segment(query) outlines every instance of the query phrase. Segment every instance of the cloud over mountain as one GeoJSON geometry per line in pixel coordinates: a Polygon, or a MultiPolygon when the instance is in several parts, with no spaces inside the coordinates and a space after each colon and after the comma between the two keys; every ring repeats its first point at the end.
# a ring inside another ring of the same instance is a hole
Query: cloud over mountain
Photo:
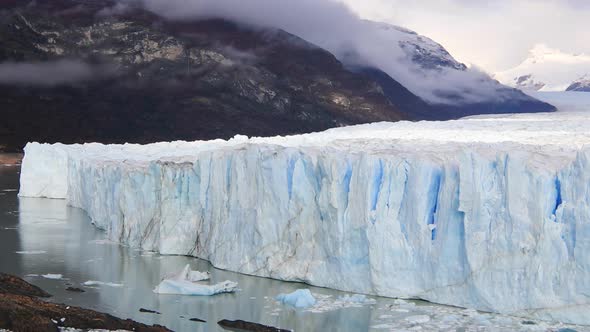
{"type": "Polygon", "coordinates": [[[63,59],[54,61],[38,62],[8,62],[0,63],[0,84],[15,85],[38,86],[53,86],[71,84],[103,78],[113,72],[111,67],[106,65],[92,65],[79,60],[69,59],[63,59]]]}
{"type": "Polygon", "coordinates": [[[204,18],[223,18],[249,25],[280,28],[303,38],[329,51],[349,66],[361,66],[374,67],[382,70],[405,86],[411,91],[431,103],[472,103],[503,99],[506,90],[477,69],[437,68],[425,69],[404,51],[399,43],[407,37],[407,32],[394,29],[383,29],[383,25],[363,20],[344,4],[329,0],[304,0],[298,1],[276,0],[170,0],[166,1],[154,0],[121,0],[114,9],[119,11],[125,8],[138,5],[156,14],[172,20],[188,20],[204,18]]]}

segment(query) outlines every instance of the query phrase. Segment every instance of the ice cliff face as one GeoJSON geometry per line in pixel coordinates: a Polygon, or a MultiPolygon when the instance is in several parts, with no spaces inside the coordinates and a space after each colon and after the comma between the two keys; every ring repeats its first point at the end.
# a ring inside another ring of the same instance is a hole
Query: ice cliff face
{"type": "Polygon", "coordinates": [[[22,171],[20,195],[66,198],[71,205],[84,209],[98,227],[105,229],[113,240],[166,254],[190,255],[209,260],[216,267],[254,275],[301,282],[360,293],[415,298],[490,311],[579,323],[590,323],[586,314],[590,307],[590,155],[589,119],[584,112],[480,118],[445,122],[383,123],[335,129],[320,133],[290,137],[254,138],[237,137],[229,141],[177,142],[148,145],[27,145],[22,171]]]}

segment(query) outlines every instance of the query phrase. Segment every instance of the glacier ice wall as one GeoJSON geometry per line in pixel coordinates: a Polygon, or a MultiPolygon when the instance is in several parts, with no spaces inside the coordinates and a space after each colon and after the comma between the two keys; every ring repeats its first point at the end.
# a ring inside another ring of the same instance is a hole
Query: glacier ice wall
{"type": "MultiPolygon", "coordinates": [[[[215,143],[170,143],[159,146],[160,156],[146,156],[147,147],[88,145],[77,146],[28,144],[23,166],[21,196],[65,197],[72,206],[84,209],[98,227],[106,230],[112,240],[166,254],[190,255],[209,260],[214,266],[247,274],[301,282],[353,292],[425,300],[488,311],[589,324],[590,301],[590,148],[532,145],[510,142],[449,143],[437,141],[361,140],[350,131],[346,135],[355,139],[345,142],[287,144],[288,138],[223,141],[215,143]],[[51,179],[40,178],[41,167],[56,172],[51,179]]],[[[391,123],[356,127],[374,130],[371,135],[377,136],[380,129],[391,131],[391,123]]]]}

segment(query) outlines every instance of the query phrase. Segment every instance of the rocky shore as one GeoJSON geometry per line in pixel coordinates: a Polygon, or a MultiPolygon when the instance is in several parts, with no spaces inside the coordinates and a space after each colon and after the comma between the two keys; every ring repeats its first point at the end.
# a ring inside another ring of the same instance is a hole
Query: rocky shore
{"type": "Polygon", "coordinates": [[[103,313],[64,304],[51,303],[40,299],[52,296],[39,288],[15,276],[0,273],[0,330],[5,329],[16,332],[56,332],[63,328],[90,329],[123,330],[142,332],[160,332],[171,331],[165,327],[158,325],[149,326],[129,319],[122,319],[103,313]]]}

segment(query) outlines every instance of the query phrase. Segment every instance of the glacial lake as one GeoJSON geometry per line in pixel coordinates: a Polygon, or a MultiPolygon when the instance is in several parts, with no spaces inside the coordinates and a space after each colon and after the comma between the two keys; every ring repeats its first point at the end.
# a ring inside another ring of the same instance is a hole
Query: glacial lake
{"type": "Polygon", "coordinates": [[[52,294],[50,301],[88,308],[149,324],[162,324],[175,331],[224,331],[216,322],[223,319],[235,320],[239,319],[297,331],[531,331],[572,331],[562,329],[569,328],[578,331],[590,331],[590,327],[570,326],[558,323],[534,321],[527,319],[479,312],[418,301],[407,301],[369,296],[371,303],[353,303],[342,301],[341,297],[352,294],[296,283],[284,282],[234,273],[213,268],[208,262],[194,258],[179,256],[163,256],[126,247],[107,241],[105,233],[93,226],[84,211],[69,207],[64,200],[17,198],[19,168],[15,166],[0,166],[0,271],[20,276],[52,294]],[[227,280],[238,282],[240,291],[236,293],[218,295],[211,297],[164,295],[155,294],[152,290],[165,275],[181,270],[186,264],[190,264],[193,270],[210,271],[212,283],[227,280]],[[288,293],[301,288],[309,288],[319,301],[319,306],[307,310],[295,309],[276,302],[274,298],[281,293],[288,293]],[[84,289],[83,294],[66,291],[68,286],[84,289]],[[141,313],[140,308],[158,311],[162,314],[141,313]],[[87,280],[103,283],[90,286],[83,285],[87,280]],[[202,319],[207,323],[189,321],[190,317],[202,319]]]}

